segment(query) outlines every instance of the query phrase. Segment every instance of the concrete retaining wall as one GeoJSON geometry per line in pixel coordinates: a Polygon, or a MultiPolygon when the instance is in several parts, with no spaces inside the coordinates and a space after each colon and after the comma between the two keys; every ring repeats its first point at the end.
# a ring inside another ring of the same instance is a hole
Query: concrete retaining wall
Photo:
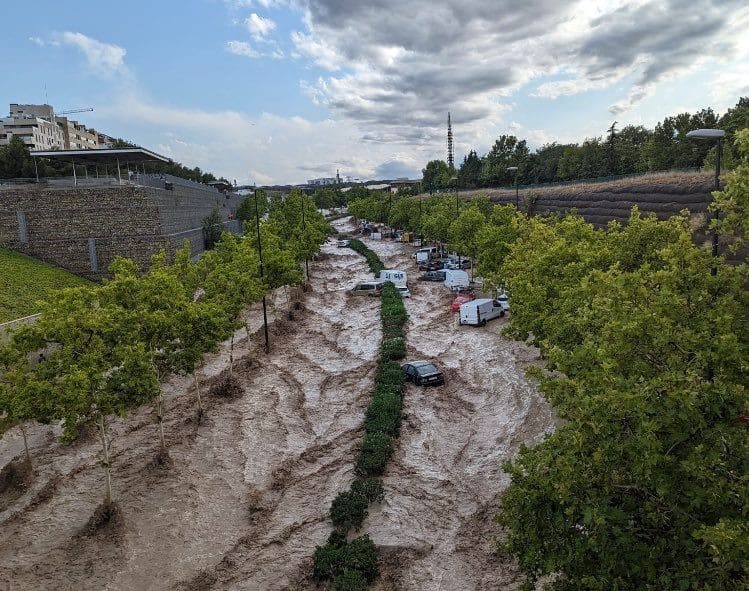
{"type": "Polygon", "coordinates": [[[171,253],[189,239],[193,256],[204,251],[202,221],[218,206],[226,230],[236,232],[242,228],[236,218],[236,211],[242,199],[239,195],[225,195],[210,187],[203,188],[195,183],[188,185],[175,183],[172,190],[151,186],[128,185],[118,186],[53,187],[42,185],[26,185],[3,187],[0,191],[0,243],[83,276],[98,280],[105,275],[114,257],[118,255],[131,258],[143,267],[147,266],[152,255],[163,248],[171,253]]]}

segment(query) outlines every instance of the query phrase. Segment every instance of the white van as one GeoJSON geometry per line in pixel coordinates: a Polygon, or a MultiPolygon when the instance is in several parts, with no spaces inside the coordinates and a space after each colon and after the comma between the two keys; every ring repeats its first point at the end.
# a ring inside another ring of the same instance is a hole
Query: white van
{"type": "Polygon", "coordinates": [[[467,272],[460,270],[454,270],[444,269],[445,277],[444,285],[450,289],[462,287],[470,287],[470,280],[467,272]]]}
{"type": "Polygon", "coordinates": [[[348,292],[351,294],[357,296],[367,296],[378,297],[381,295],[383,286],[385,285],[386,281],[374,280],[376,281],[361,282],[348,292]]]}
{"type": "Polygon", "coordinates": [[[502,303],[496,300],[488,299],[477,299],[465,303],[460,307],[459,314],[459,324],[464,325],[483,326],[489,320],[499,317],[503,317],[505,313],[502,303]]]}
{"type": "Polygon", "coordinates": [[[433,247],[423,247],[417,250],[412,256],[417,262],[421,262],[427,260],[431,258],[436,258],[438,255],[438,251],[437,247],[431,246],[433,247]]]}
{"type": "Polygon", "coordinates": [[[403,271],[394,269],[388,270],[380,270],[376,277],[378,280],[390,281],[397,287],[406,286],[407,282],[407,273],[403,271]]]}

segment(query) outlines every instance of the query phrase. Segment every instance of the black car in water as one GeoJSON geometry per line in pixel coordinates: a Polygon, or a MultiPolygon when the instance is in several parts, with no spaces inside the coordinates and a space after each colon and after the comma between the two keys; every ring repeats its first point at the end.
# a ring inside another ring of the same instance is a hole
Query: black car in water
{"type": "Polygon", "coordinates": [[[428,361],[413,361],[402,366],[407,380],[413,381],[417,385],[440,385],[444,384],[444,377],[441,371],[432,363],[428,361]]]}
{"type": "Polygon", "coordinates": [[[444,282],[446,277],[445,270],[439,271],[429,271],[425,273],[418,278],[421,281],[444,282]]]}

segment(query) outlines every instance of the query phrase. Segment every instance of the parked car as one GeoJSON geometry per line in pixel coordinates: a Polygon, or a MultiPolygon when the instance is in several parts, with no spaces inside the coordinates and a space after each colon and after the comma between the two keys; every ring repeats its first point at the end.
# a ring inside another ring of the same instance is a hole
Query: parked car
{"type": "Polygon", "coordinates": [[[434,271],[428,271],[419,277],[419,281],[444,282],[445,280],[445,270],[436,270],[434,271]]]}
{"type": "Polygon", "coordinates": [[[432,363],[428,361],[414,361],[404,364],[402,367],[407,380],[414,382],[417,385],[439,385],[444,384],[444,377],[441,371],[432,363]]]}
{"type": "Polygon", "coordinates": [[[419,263],[419,270],[424,271],[428,271],[439,270],[443,269],[443,262],[436,260],[431,260],[431,261],[419,263]]]}
{"type": "Polygon", "coordinates": [[[461,259],[460,263],[456,260],[451,260],[446,264],[446,268],[450,270],[463,270],[470,269],[472,265],[470,259],[461,259]]]}
{"type": "Polygon", "coordinates": [[[409,289],[405,286],[406,285],[400,286],[396,285],[396,288],[401,295],[402,298],[410,298],[411,296],[409,289]]]}
{"type": "Polygon", "coordinates": [[[460,290],[451,305],[451,310],[453,313],[459,311],[462,304],[466,303],[475,299],[476,299],[476,294],[469,290],[460,290]]]}
{"type": "Polygon", "coordinates": [[[351,242],[347,239],[342,239],[337,241],[337,247],[341,248],[342,247],[348,247],[350,243],[351,242]]]}
{"type": "Polygon", "coordinates": [[[459,317],[458,321],[460,325],[484,326],[490,320],[498,317],[502,317],[506,314],[502,304],[497,300],[483,298],[470,301],[462,305],[459,310],[459,317]]]}
{"type": "Polygon", "coordinates": [[[382,289],[386,282],[378,280],[376,281],[363,282],[356,285],[350,292],[353,296],[368,296],[377,297],[381,296],[382,289]]]}
{"type": "Polygon", "coordinates": [[[500,303],[504,311],[506,312],[510,310],[510,306],[508,294],[502,293],[497,296],[496,300],[500,303]]]}

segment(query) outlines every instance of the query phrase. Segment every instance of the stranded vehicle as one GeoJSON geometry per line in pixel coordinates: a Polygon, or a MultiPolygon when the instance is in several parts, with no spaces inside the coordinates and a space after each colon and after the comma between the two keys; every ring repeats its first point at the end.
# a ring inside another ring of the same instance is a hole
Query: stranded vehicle
{"type": "Polygon", "coordinates": [[[484,326],[487,321],[499,317],[505,316],[505,309],[500,301],[486,298],[471,301],[461,305],[459,312],[459,317],[458,321],[460,325],[484,326]]]}
{"type": "Polygon", "coordinates": [[[444,377],[434,364],[428,361],[414,361],[401,366],[404,372],[407,380],[413,381],[417,385],[439,385],[444,384],[444,377]]]}
{"type": "Polygon", "coordinates": [[[381,280],[376,280],[374,281],[363,282],[356,285],[349,293],[355,296],[368,296],[377,297],[381,296],[382,288],[388,282],[381,280]]]}
{"type": "Polygon", "coordinates": [[[420,282],[421,281],[444,282],[446,275],[444,270],[438,270],[434,271],[428,271],[419,277],[420,282]]]}
{"type": "Polygon", "coordinates": [[[350,243],[351,242],[347,239],[340,239],[342,240],[337,240],[337,247],[341,248],[342,247],[348,247],[350,243]]]}
{"type": "Polygon", "coordinates": [[[444,281],[445,286],[451,289],[470,286],[470,279],[467,273],[462,270],[452,270],[446,269],[441,272],[445,274],[444,281]]]}
{"type": "Polygon", "coordinates": [[[376,278],[380,280],[386,281],[390,281],[397,287],[406,286],[407,282],[407,276],[406,272],[400,270],[392,269],[385,269],[387,270],[382,270],[377,273],[376,278]]]}

